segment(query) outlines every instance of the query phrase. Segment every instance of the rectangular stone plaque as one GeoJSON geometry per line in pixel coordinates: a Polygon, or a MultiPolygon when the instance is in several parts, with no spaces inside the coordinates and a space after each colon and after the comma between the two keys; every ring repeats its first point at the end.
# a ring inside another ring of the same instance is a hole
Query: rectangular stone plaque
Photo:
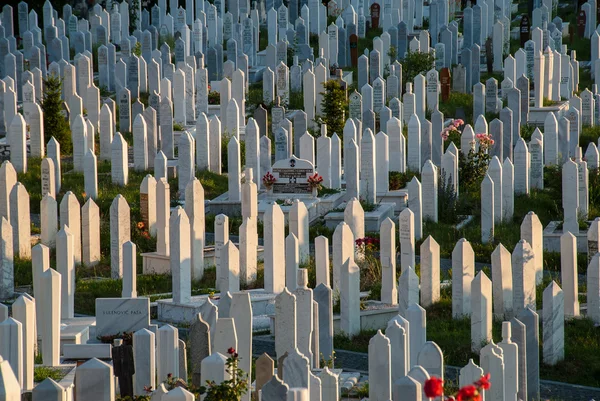
{"type": "Polygon", "coordinates": [[[114,335],[126,332],[134,332],[143,328],[148,328],[150,321],[150,302],[149,298],[96,298],[96,336],[99,337],[109,335],[114,335]]]}
{"type": "Polygon", "coordinates": [[[310,162],[292,156],[291,158],[277,161],[272,167],[272,172],[276,179],[276,181],[273,187],[273,193],[292,193],[296,194],[301,193],[311,193],[312,191],[307,180],[314,172],[314,167],[310,162]]]}

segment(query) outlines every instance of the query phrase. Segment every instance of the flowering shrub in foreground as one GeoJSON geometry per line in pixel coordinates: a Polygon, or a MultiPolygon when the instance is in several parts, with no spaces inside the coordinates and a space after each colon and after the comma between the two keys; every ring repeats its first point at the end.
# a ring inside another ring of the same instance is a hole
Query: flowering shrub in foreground
{"type": "Polygon", "coordinates": [[[459,132],[459,128],[464,125],[464,121],[461,119],[454,119],[449,125],[442,130],[441,134],[443,141],[445,141],[449,138],[450,134],[459,132]]]}
{"type": "Polygon", "coordinates": [[[491,387],[490,380],[490,374],[488,373],[472,384],[460,388],[457,395],[444,397],[443,386],[443,380],[434,376],[427,380],[424,385],[424,392],[428,398],[432,398],[443,397],[440,399],[448,401],[450,400],[461,401],[481,401],[483,390],[489,390],[491,387]]]}

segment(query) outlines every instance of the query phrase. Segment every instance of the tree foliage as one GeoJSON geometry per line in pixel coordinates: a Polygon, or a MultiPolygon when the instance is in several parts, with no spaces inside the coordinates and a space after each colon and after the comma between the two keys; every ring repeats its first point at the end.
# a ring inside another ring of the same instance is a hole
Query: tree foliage
{"type": "Polygon", "coordinates": [[[322,110],[323,114],[321,118],[326,125],[327,123],[328,133],[330,134],[337,133],[342,134],[345,122],[345,112],[348,106],[348,102],[346,98],[346,94],[340,83],[336,80],[328,80],[322,84],[325,91],[321,92],[322,98],[322,110]]]}
{"type": "Polygon", "coordinates": [[[409,50],[404,59],[402,63],[403,69],[403,81],[408,83],[412,83],[415,77],[419,74],[424,74],[431,69],[434,65],[435,59],[433,53],[417,52],[412,52],[409,50]]]}
{"type": "Polygon", "coordinates": [[[44,114],[44,124],[45,132],[48,133],[47,140],[51,135],[60,143],[61,154],[72,154],[72,144],[70,128],[69,124],[62,111],[63,100],[61,99],[62,89],[62,78],[50,73],[44,81],[44,92],[41,106],[44,114]]]}

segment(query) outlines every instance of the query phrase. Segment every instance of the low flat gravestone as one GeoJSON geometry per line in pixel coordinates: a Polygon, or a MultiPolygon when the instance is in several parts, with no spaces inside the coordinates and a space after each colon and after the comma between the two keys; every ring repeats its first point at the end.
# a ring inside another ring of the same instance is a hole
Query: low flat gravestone
{"type": "Polygon", "coordinates": [[[96,336],[99,337],[107,335],[113,335],[126,332],[134,332],[144,328],[148,328],[150,324],[150,303],[149,298],[98,298],[96,301],[96,336]]]}

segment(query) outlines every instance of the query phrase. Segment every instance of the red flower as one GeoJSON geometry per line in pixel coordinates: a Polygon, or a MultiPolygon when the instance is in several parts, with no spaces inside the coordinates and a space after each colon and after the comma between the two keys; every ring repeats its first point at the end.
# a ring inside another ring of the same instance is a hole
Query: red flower
{"type": "Polygon", "coordinates": [[[236,352],[235,348],[231,347],[230,347],[227,352],[230,354],[234,354],[236,352]]]}
{"type": "Polygon", "coordinates": [[[458,393],[456,397],[456,401],[481,401],[481,396],[479,393],[478,389],[473,385],[469,385],[461,388],[458,393]]]}
{"type": "Polygon", "coordinates": [[[432,398],[438,397],[443,395],[443,380],[437,377],[432,377],[426,381],[424,387],[424,391],[427,397],[432,398]]]}
{"type": "Polygon", "coordinates": [[[238,353],[233,353],[233,355],[231,355],[235,358],[238,358],[239,357],[238,353]]]}
{"type": "Polygon", "coordinates": [[[489,373],[480,378],[477,382],[474,383],[475,386],[484,390],[489,390],[491,386],[490,380],[491,374],[489,373]]]}
{"type": "Polygon", "coordinates": [[[269,188],[278,180],[269,172],[268,172],[263,176],[262,180],[265,187],[269,188]]]}

